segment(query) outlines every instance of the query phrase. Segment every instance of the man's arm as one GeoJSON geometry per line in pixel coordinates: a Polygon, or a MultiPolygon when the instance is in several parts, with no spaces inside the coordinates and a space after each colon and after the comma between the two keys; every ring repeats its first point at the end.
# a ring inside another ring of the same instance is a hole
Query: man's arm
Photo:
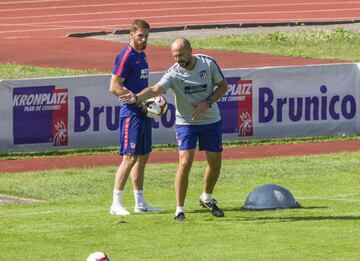
{"type": "Polygon", "coordinates": [[[211,103],[215,102],[221,98],[227,91],[228,90],[228,86],[226,81],[225,79],[217,83],[218,88],[206,99],[206,101],[208,104],[208,106],[212,104],[211,103]]]}
{"type": "Polygon", "coordinates": [[[140,93],[136,94],[135,94],[128,90],[127,89],[128,93],[123,95],[119,96],[119,100],[126,103],[130,104],[134,104],[134,103],[138,104],[141,102],[153,97],[155,97],[161,94],[165,93],[165,91],[160,85],[156,84],[154,85],[146,88],[141,91],[140,93]]]}
{"type": "Polygon", "coordinates": [[[123,85],[123,83],[125,79],[121,77],[115,76],[117,75],[112,75],[109,88],[109,91],[115,95],[115,96],[119,97],[119,96],[127,94],[129,91],[123,85]]]}
{"type": "Polygon", "coordinates": [[[228,86],[226,80],[223,80],[218,83],[217,82],[217,87],[213,93],[205,100],[197,104],[197,106],[192,115],[192,116],[194,119],[198,119],[202,118],[204,114],[209,107],[211,107],[212,103],[216,102],[218,100],[225,94],[228,89],[228,86]]]}

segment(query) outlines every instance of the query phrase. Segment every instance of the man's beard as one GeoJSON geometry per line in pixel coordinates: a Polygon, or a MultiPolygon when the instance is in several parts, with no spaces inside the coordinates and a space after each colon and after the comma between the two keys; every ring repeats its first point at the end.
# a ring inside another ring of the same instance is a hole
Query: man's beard
{"type": "Polygon", "coordinates": [[[137,50],[141,50],[141,51],[146,49],[147,44],[146,43],[142,44],[136,43],[135,41],[134,45],[135,43],[135,47],[137,50]]]}
{"type": "Polygon", "coordinates": [[[178,61],[178,64],[183,68],[185,68],[189,66],[190,62],[191,61],[178,61]]]}

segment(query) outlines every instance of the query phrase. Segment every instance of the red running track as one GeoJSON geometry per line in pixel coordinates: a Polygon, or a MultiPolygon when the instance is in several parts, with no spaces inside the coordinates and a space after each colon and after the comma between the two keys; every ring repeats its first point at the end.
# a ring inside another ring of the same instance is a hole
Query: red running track
{"type": "Polygon", "coordinates": [[[150,22],[152,27],[169,27],[191,25],[265,23],[284,22],[339,21],[348,21],[360,19],[360,1],[316,0],[280,0],[276,1],[254,0],[167,0],[163,1],[157,0],[124,0],[120,1],[116,0],[99,1],[95,0],[52,0],[48,1],[36,0],[28,0],[8,1],[0,1],[0,38],[21,38],[46,36],[63,37],[68,33],[94,31],[105,31],[109,32],[119,29],[127,29],[133,19],[142,18],[150,22]]]}
{"type": "MultiPolygon", "coordinates": [[[[185,1],[175,0],[137,0],[133,1],[127,0],[108,0],[104,1],[86,0],[5,0],[0,3],[0,63],[11,63],[68,68],[73,69],[93,69],[106,72],[111,72],[116,55],[125,44],[89,39],[81,39],[64,37],[70,33],[96,31],[110,31],[127,28],[134,18],[143,18],[148,20],[152,27],[167,27],[200,24],[220,24],[278,22],[287,22],[357,20],[360,16],[360,0],[354,1],[316,0],[317,1],[283,0],[269,2],[264,0],[241,1],[225,0],[189,0],[185,1]]],[[[232,52],[223,53],[215,51],[195,50],[215,57],[223,68],[254,67],[334,63],[334,61],[314,59],[280,57],[268,55],[252,54],[243,54],[232,52]]],[[[164,71],[174,62],[167,48],[150,47],[147,52],[151,71],[164,71]]]]}
{"type": "MultiPolygon", "coordinates": [[[[340,152],[346,151],[350,152],[355,151],[360,151],[360,141],[343,141],[339,142],[320,142],[296,144],[284,145],[274,145],[254,146],[230,148],[224,149],[223,155],[223,159],[228,160],[259,158],[263,158],[283,156],[294,156],[315,155],[340,152]]],[[[121,156],[113,154],[106,155],[81,156],[75,157],[62,157],[42,158],[18,160],[0,160],[0,173],[11,172],[11,173],[53,169],[80,168],[86,168],[100,166],[118,166],[121,161],[121,156]]],[[[152,163],[173,163],[178,161],[178,155],[177,151],[169,151],[165,152],[152,152],[148,162],[152,163]]],[[[206,161],[205,153],[197,151],[195,154],[195,161],[206,161]]]]}

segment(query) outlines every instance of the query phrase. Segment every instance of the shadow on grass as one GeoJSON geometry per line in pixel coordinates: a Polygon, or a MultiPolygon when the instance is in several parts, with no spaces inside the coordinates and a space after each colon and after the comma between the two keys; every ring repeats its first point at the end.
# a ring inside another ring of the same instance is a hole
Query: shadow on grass
{"type": "MultiPolygon", "coordinates": [[[[303,211],[297,216],[270,216],[274,213],[280,213],[286,210],[295,210],[293,211],[301,210],[324,209],[329,208],[325,206],[311,206],[307,207],[282,209],[253,210],[243,210],[239,208],[233,208],[223,209],[225,213],[225,218],[218,218],[214,217],[211,219],[203,220],[206,221],[215,221],[213,220],[222,221],[229,221],[252,222],[262,223],[285,222],[310,221],[328,221],[332,220],[341,221],[360,221],[360,216],[345,216],[337,215],[333,216],[323,215],[308,215],[303,211]],[[269,216],[264,216],[260,217],[255,215],[256,213],[269,214],[269,216]],[[236,216],[232,216],[236,212],[240,214],[236,216]],[[247,215],[252,213],[254,213],[253,217],[247,215]],[[246,213],[247,216],[238,216],[246,213]],[[231,215],[227,215],[228,212],[232,212],[231,215]]],[[[207,213],[210,211],[206,209],[201,209],[197,210],[191,211],[191,213],[207,213]]],[[[295,211],[291,213],[296,213],[295,211]]]]}
{"type": "Polygon", "coordinates": [[[307,221],[328,221],[332,220],[341,221],[360,221],[360,216],[290,216],[292,217],[286,216],[282,216],[284,217],[236,217],[230,218],[228,219],[235,220],[245,222],[258,222],[262,223],[279,222],[288,222],[307,221]]]}
{"type": "MultiPolygon", "coordinates": [[[[317,209],[326,209],[329,207],[325,206],[311,206],[307,207],[295,208],[277,209],[271,209],[253,210],[243,209],[239,207],[237,208],[223,208],[223,211],[226,212],[244,212],[248,213],[255,212],[264,212],[268,211],[273,212],[277,211],[290,210],[296,210],[317,209]]],[[[204,208],[200,208],[200,209],[189,211],[189,213],[204,213],[209,212],[209,210],[204,208]]]]}

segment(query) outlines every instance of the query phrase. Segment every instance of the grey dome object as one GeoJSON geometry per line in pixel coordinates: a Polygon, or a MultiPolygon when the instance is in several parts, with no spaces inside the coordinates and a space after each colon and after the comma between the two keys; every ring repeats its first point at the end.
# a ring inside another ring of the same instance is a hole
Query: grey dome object
{"type": "Polygon", "coordinates": [[[296,202],[292,194],[286,189],[278,185],[274,184],[268,184],[257,188],[250,193],[245,201],[245,205],[240,209],[247,210],[259,210],[274,209],[295,208],[299,208],[302,206],[297,202],[296,202]]]}

